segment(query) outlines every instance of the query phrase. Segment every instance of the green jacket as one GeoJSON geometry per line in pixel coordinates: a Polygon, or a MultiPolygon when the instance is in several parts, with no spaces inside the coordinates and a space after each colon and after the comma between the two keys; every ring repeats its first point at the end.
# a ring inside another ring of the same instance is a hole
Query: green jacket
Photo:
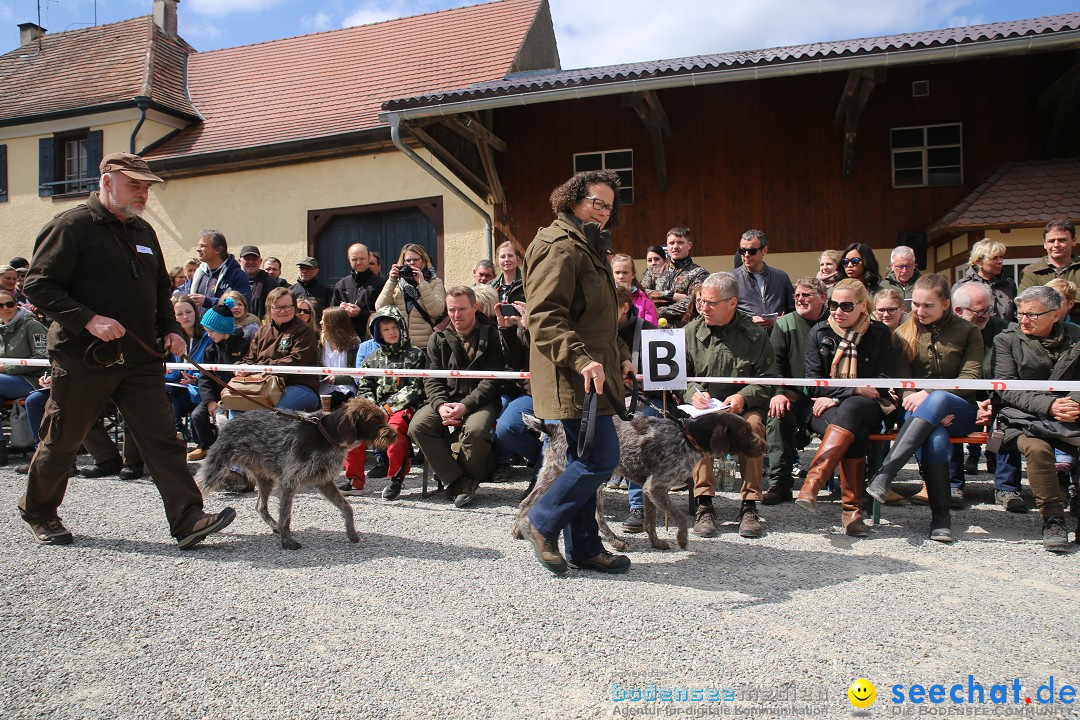
{"type": "MultiPolygon", "coordinates": [[[[362,368],[421,369],[427,367],[427,357],[424,351],[411,344],[404,316],[394,305],[388,305],[375,312],[370,318],[369,331],[379,347],[362,360],[362,368]],[[391,346],[383,342],[378,332],[377,322],[385,318],[395,319],[401,333],[398,342],[391,346]]],[[[367,375],[360,378],[357,394],[387,408],[392,413],[408,408],[418,409],[424,398],[423,377],[393,377],[382,375],[367,375]]]]}
{"type": "Polygon", "coordinates": [[[47,367],[22,366],[16,363],[8,363],[7,359],[47,359],[47,329],[30,313],[26,309],[19,308],[9,324],[0,323],[0,365],[5,365],[7,374],[25,376],[33,388],[38,389],[33,380],[46,373],[47,367]]]}
{"type": "MultiPolygon", "coordinates": [[[[994,378],[1002,380],[1058,380],[1071,381],[1080,379],[1080,327],[1060,322],[1065,338],[1057,363],[1051,364],[1049,355],[1038,340],[1025,335],[1015,323],[997,336],[994,341],[994,378]]],[[[1054,401],[1061,397],[1070,397],[1080,402],[1080,392],[1011,390],[996,391],[997,406],[1010,406],[1031,414],[1044,416],[1052,420],[1050,409],[1054,401]]],[[[1022,432],[1018,429],[1006,427],[1004,441],[1010,443],[1022,432]]]]}
{"type": "MultiPolygon", "coordinates": [[[[1070,258],[1070,263],[1065,269],[1058,269],[1049,265],[1046,257],[1034,262],[1023,269],[1021,279],[1018,287],[1017,294],[1032,286],[1043,285],[1057,277],[1062,277],[1080,286],[1080,257],[1075,255],[1070,258]]],[[[1070,312],[1069,316],[1072,321],[1080,324],[1080,303],[1076,303],[1070,312]]]]}
{"type": "MultiPolygon", "coordinates": [[[[939,321],[928,326],[917,324],[919,329],[916,342],[917,353],[910,361],[902,351],[897,353],[894,377],[921,379],[981,379],[984,351],[982,335],[979,328],[948,310],[939,321]]],[[[974,401],[976,390],[956,390],[951,392],[969,401],[974,401]]],[[[901,390],[901,399],[919,390],[914,389],[901,390]]]]}
{"type": "Polygon", "coordinates": [[[984,350],[982,366],[983,378],[994,378],[993,355],[995,346],[994,343],[996,336],[1009,327],[1009,323],[999,317],[992,316],[985,327],[981,330],[984,346],[984,350]]]}
{"type": "MultiPolygon", "coordinates": [[[[476,322],[479,332],[475,357],[470,361],[464,344],[451,325],[442,331],[433,333],[429,339],[427,349],[427,364],[430,369],[449,370],[506,371],[498,330],[495,326],[481,321],[479,315],[476,322]]],[[[424,379],[424,390],[429,404],[437,411],[444,402],[459,402],[465,405],[470,413],[488,404],[499,404],[505,383],[501,380],[458,377],[444,378],[429,377],[424,379]]]]}
{"type": "MultiPolygon", "coordinates": [[[[600,231],[596,223],[583,224],[572,215],[561,213],[551,225],[540,230],[526,251],[525,291],[528,308],[528,328],[532,342],[529,365],[535,416],[550,420],[576,419],[581,417],[584,394],[583,367],[594,361],[603,364],[608,386],[622,401],[621,362],[630,359],[630,351],[618,337],[618,309],[614,279],[601,251],[608,243],[608,233],[600,231]]],[[[597,402],[597,414],[611,415],[614,411],[603,396],[597,402]]]]}
{"type": "MultiPolygon", "coordinates": [[[[774,352],[777,377],[805,377],[805,345],[807,336],[816,322],[809,321],[796,312],[789,312],[778,319],[771,330],[770,339],[774,352]]],[[[792,400],[805,394],[803,388],[784,388],[776,385],[770,392],[771,395],[785,394],[792,400]]]]}
{"type": "Polygon", "coordinates": [[[882,280],[880,285],[882,289],[895,289],[903,293],[905,299],[910,299],[911,297],[915,282],[921,275],[920,269],[916,268],[909,282],[905,284],[900,282],[891,270],[882,280]]]}
{"type": "MultiPolygon", "coordinates": [[[[737,311],[731,323],[723,326],[708,326],[700,315],[684,327],[686,346],[688,376],[727,377],[778,377],[773,347],[766,332],[753,323],[749,316],[737,311]]],[[[709,383],[704,389],[713,397],[720,400],[737,393],[743,396],[748,410],[766,411],[773,392],[771,387],[757,384],[735,384],[709,383]]],[[[690,402],[695,392],[703,389],[702,383],[691,382],[684,394],[685,402],[690,402]]]]}

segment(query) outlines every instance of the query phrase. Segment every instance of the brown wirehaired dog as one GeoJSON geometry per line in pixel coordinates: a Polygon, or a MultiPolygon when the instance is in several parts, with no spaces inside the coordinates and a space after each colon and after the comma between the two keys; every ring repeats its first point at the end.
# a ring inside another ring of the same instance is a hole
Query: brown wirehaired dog
{"type": "Polygon", "coordinates": [[[274,532],[279,534],[282,548],[298,550],[301,546],[292,536],[290,530],[292,508],[295,495],[301,487],[312,486],[339,509],[345,520],[346,533],[351,543],[359,542],[352,509],[335,485],[347,450],[363,441],[379,449],[388,447],[396,440],[397,432],[387,424],[384,412],[368,399],[353,398],[331,413],[303,413],[305,417],[318,418],[318,427],[313,422],[264,410],[246,412],[230,420],[212,446],[196,478],[203,492],[221,487],[236,466],[243,469],[245,475],[254,481],[257,493],[256,509],[274,532]],[[268,499],[276,488],[279,494],[279,517],[276,523],[268,512],[268,499]]]}
{"type": "MultiPolygon", "coordinates": [[[[767,444],[753,433],[748,422],[738,415],[722,412],[705,414],[693,419],[679,420],[637,415],[629,422],[613,418],[620,445],[620,463],[614,472],[644,487],[644,527],[653,548],[665,550],[671,546],[656,535],[656,516],[658,507],[677,525],[676,544],[683,549],[687,547],[689,517],[671,503],[669,488],[691,476],[693,468],[703,457],[722,457],[729,453],[758,457],[765,454],[767,444]]],[[[566,466],[567,444],[562,425],[544,425],[538,429],[551,436],[543,451],[542,464],[534,488],[521,504],[511,534],[518,539],[517,520],[526,514],[562,473],[566,466]]],[[[596,517],[601,535],[617,550],[624,550],[627,544],[613,533],[604,516],[604,489],[602,485],[597,491],[596,517]]]]}

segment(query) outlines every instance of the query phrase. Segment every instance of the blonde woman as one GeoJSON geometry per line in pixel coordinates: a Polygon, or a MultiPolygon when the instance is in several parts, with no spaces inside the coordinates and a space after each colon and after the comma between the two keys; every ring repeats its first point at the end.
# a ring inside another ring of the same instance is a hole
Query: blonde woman
{"type": "Polygon", "coordinates": [[[969,282],[978,282],[988,286],[993,296],[992,312],[994,316],[1000,317],[1007,322],[1015,321],[1015,312],[1014,301],[1017,294],[1017,285],[1008,275],[1003,273],[1003,258],[1006,252],[1006,246],[1002,243],[984,238],[973,245],[969,257],[969,269],[957,284],[969,282]]]}
{"type": "Polygon", "coordinates": [[[250,312],[246,299],[239,291],[231,290],[222,295],[222,300],[229,298],[233,300],[231,310],[236,327],[235,334],[241,335],[249,342],[253,338],[261,323],[258,317],[250,312]]]}
{"type": "Polygon", "coordinates": [[[908,314],[905,310],[905,299],[902,292],[894,288],[884,288],[873,295],[873,314],[874,318],[888,327],[890,331],[894,331],[908,320],[908,314]]]}
{"type": "Polygon", "coordinates": [[[317,334],[319,333],[319,324],[323,310],[318,300],[308,296],[297,297],[295,303],[295,315],[302,321],[306,322],[313,331],[317,334]]]}
{"type": "Polygon", "coordinates": [[[445,288],[442,280],[436,276],[431,259],[425,249],[417,244],[409,243],[403,247],[396,264],[389,269],[387,281],[375,302],[376,311],[388,306],[395,306],[405,318],[411,345],[426,350],[428,339],[433,332],[432,327],[445,316],[445,288]]]}
{"type": "Polygon", "coordinates": [[[819,258],[819,271],[816,276],[828,289],[837,283],[841,278],[841,261],[843,258],[843,253],[838,250],[829,249],[822,252],[819,258]]]}
{"type": "Polygon", "coordinates": [[[508,240],[499,245],[496,250],[496,265],[502,272],[489,284],[498,292],[499,303],[525,302],[525,296],[521,266],[524,257],[516,244],[508,240]]]}

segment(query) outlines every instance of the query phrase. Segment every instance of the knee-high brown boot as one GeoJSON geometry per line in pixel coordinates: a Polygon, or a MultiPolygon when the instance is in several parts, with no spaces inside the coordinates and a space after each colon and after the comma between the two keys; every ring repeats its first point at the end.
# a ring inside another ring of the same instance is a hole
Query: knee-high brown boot
{"type": "Polygon", "coordinates": [[[796,500],[797,504],[807,509],[816,509],[816,497],[818,492],[826,483],[854,440],[854,433],[837,425],[830,424],[827,427],[818,450],[812,461],[803,486],[796,500]]]}
{"type": "Polygon", "coordinates": [[[869,535],[869,529],[862,518],[862,498],[866,473],[866,457],[858,458],[843,458],[840,464],[840,474],[842,505],[842,524],[847,535],[857,537],[865,537],[869,535]]]}

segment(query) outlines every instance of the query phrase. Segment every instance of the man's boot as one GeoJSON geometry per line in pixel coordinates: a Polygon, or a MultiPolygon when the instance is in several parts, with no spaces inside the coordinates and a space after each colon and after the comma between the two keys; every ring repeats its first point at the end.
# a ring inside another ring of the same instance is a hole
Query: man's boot
{"type": "MultiPolygon", "coordinates": [[[[901,428],[888,455],[883,462],[881,467],[867,488],[867,493],[880,502],[886,502],[889,486],[900,470],[922,445],[937,426],[937,425],[914,415],[908,419],[901,428]]],[[[948,488],[946,488],[946,501],[948,501],[948,488]]],[[[948,476],[946,464],[946,480],[948,476]]]]}
{"type": "Polygon", "coordinates": [[[816,496],[832,475],[836,467],[841,461],[854,440],[854,433],[837,425],[830,424],[827,427],[818,450],[812,461],[803,486],[796,500],[799,506],[812,510],[816,509],[816,496]]]}
{"type": "Polygon", "coordinates": [[[952,542],[950,508],[950,484],[947,463],[938,463],[923,467],[923,474],[931,510],[931,522],[930,539],[940,542],[952,542]]]}
{"type": "Polygon", "coordinates": [[[771,485],[768,491],[763,494],[762,504],[768,506],[781,504],[792,500],[793,490],[793,479],[790,477],[779,477],[771,485]]]}
{"type": "Polygon", "coordinates": [[[847,535],[857,537],[865,537],[869,535],[869,529],[862,518],[862,498],[865,481],[866,467],[866,457],[858,458],[843,458],[840,464],[840,475],[842,506],[842,524],[847,535]]]}

